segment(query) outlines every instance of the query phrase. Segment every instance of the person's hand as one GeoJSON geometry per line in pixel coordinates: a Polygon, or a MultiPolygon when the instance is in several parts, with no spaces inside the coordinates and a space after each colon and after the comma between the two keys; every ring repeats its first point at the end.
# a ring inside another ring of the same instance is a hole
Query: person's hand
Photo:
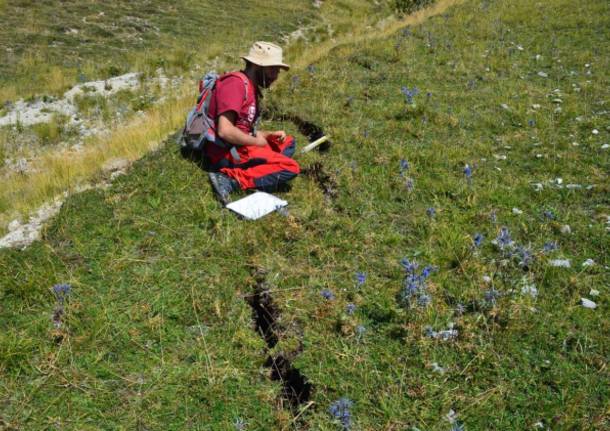
{"type": "Polygon", "coordinates": [[[261,134],[257,134],[254,138],[255,139],[254,146],[261,147],[263,147],[267,145],[268,143],[266,138],[261,134]]]}
{"type": "Polygon", "coordinates": [[[284,141],[284,140],[286,137],[287,136],[285,131],[281,130],[279,131],[275,131],[270,133],[269,135],[275,137],[277,137],[280,141],[284,141]]]}

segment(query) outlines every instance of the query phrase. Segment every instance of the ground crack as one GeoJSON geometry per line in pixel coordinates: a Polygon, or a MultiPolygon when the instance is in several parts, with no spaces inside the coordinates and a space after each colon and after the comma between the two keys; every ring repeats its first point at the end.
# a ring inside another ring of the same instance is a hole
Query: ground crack
{"type": "MultiPolygon", "coordinates": [[[[280,398],[281,408],[289,408],[294,415],[298,414],[299,407],[309,401],[313,388],[306,377],[296,368],[292,365],[292,361],[302,350],[301,345],[296,351],[287,354],[282,352],[269,355],[264,364],[270,371],[270,380],[282,382],[282,393],[280,398]]],[[[282,336],[283,330],[278,321],[279,315],[279,310],[275,304],[265,281],[265,273],[258,268],[253,273],[255,280],[253,291],[246,299],[252,310],[255,328],[270,349],[276,346],[282,336]]]]}

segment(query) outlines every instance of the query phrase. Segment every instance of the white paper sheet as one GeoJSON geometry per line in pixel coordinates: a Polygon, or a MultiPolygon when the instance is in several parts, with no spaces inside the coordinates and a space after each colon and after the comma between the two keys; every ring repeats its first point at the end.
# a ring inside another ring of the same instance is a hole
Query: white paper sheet
{"type": "Polygon", "coordinates": [[[250,220],[256,220],[280,208],[287,206],[288,202],[268,193],[262,192],[256,192],[237,201],[229,203],[226,207],[235,212],[250,220]]]}

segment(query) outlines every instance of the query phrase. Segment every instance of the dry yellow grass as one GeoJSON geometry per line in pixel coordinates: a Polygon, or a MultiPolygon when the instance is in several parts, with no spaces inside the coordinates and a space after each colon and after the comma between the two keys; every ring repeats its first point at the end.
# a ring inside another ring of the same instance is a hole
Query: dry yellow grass
{"type": "Polygon", "coordinates": [[[193,103],[192,95],[181,92],[178,97],[157,105],[142,116],[134,119],[106,135],[93,138],[81,153],[67,150],[59,152],[48,152],[32,163],[32,172],[25,175],[16,173],[3,180],[3,187],[0,193],[0,200],[9,202],[13,211],[0,216],[0,222],[4,225],[18,213],[26,213],[66,190],[72,190],[99,172],[104,163],[111,159],[120,158],[135,160],[155,148],[171,133],[175,132],[184,119],[185,113],[193,103]]]}

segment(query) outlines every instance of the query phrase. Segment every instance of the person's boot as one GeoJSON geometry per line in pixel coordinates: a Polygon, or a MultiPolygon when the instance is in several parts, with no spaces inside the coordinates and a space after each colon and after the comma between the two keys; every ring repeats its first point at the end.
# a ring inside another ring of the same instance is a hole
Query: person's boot
{"type": "Polygon", "coordinates": [[[230,202],[230,195],[231,193],[240,189],[239,185],[237,181],[222,173],[218,172],[209,172],[209,178],[213,188],[215,194],[218,200],[225,206],[230,202]]]}

